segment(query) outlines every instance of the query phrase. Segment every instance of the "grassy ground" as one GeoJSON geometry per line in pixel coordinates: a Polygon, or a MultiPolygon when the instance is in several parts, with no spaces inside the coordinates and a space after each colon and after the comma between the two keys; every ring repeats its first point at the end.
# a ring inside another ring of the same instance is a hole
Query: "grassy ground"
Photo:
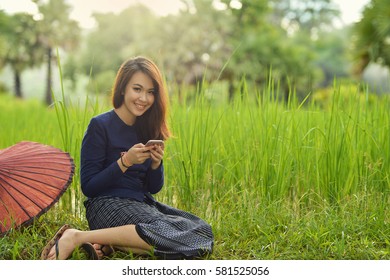
{"type": "MultiPolygon", "coordinates": [[[[164,189],[157,195],[157,200],[194,213],[208,221],[212,225],[215,236],[215,251],[207,259],[390,259],[390,212],[389,208],[390,178],[390,143],[387,138],[390,133],[390,98],[372,98],[357,92],[346,93],[336,90],[327,108],[308,101],[302,105],[292,99],[286,104],[277,103],[269,90],[256,99],[247,96],[230,104],[216,104],[205,97],[183,104],[173,99],[170,121],[174,137],[168,141],[165,160],[166,182],[164,189]]],[[[28,227],[10,232],[0,240],[0,259],[38,259],[43,246],[62,223],[69,223],[78,228],[87,229],[82,203],[84,198],[80,191],[78,173],[80,141],[91,116],[110,108],[102,102],[87,102],[82,105],[58,103],[54,108],[46,108],[35,102],[22,102],[0,94],[0,149],[22,140],[30,140],[52,145],[70,152],[76,163],[76,172],[73,183],[58,204],[28,227]]],[[[133,259],[131,255],[116,253],[112,258],[133,259]]],[[[82,252],[75,252],[73,259],[86,258],[82,252]]]]}

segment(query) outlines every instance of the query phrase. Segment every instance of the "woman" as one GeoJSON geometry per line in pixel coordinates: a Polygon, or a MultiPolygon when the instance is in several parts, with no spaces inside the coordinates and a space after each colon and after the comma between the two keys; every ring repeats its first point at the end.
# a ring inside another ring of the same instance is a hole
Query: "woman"
{"type": "Polygon", "coordinates": [[[117,74],[112,93],[113,110],[92,118],[83,139],[81,150],[81,189],[88,198],[85,203],[87,220],[91,231],[82,231],[65,226],[61,228],[43,250],[41,259],[67,259],[76,247],[88,248],[88,244],[93,244],[93,249],[99,258],[112,251],[112,247],[138,254],[147,254],[152,253],[163,258],[184,258],[197,257],[211,253],[213,245],[213,235],[210,226],[199,218],[191,214],[157,202],[152,196],[163,188],[164,180],[164,170],[163,165],[164,145],[144,145],[147,141],[153,139],[166,140],[171,135],[166,122],[168,97],[164,87],[161,73],[155,64],[147,58],[137,57],[123,63],[117,74]]]}

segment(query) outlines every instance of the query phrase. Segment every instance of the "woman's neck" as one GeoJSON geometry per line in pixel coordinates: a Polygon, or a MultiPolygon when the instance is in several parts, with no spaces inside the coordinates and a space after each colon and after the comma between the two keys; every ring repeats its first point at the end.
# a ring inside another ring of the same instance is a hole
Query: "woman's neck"
{"type": "Polygon", "coordinates": [[[123,105],[118,108],[113,109],[118,116],[125,124],[130,126],[134,125],[136,118],[130,114],[129,113],[126,109],[123,105]]]}

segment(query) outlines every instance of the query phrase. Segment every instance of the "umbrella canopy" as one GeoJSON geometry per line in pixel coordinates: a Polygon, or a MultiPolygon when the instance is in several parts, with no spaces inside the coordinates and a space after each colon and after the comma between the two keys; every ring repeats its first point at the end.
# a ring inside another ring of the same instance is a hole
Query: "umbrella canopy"
{"type": "Polygon", "coordinates": [[[24,141],[0,151],[0,235],[4,234],[12,228],[31,223],[33,219],[46,212],[60,197],[65,191],[72,181],[74,170],[74,162],[70,155],[56,148],[38,143],[24,141]]]}

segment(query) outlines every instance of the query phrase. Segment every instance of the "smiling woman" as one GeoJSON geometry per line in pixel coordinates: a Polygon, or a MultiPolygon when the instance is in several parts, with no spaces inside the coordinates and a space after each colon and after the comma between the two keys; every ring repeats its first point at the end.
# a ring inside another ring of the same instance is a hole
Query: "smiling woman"
{"type": "Polygon", "coordinates": [[[127,125],[131,125],[135,124],[141,142],[145,143],[151,139],[157,139],[164,140],[169,137],[169,132],[166,120],[168,97],[163,84],[160,71],[154,63],[149,60],[141,58],[128,61],[122,64],[115,81],[112,95],[115,111],[127,125]],[[134,121],[138,117],[137,122],[134,121]]]}
{"type": "Polygon", "coordinates": [[[141,72],[136,72],[132,77],[126,87],[124,92],[119,94],[124,97],[121,106],[114,110],[127,125],[133,125],[135,122],[137,117],[141,116],[153,105],[155,97],[154,96],[154,90],[153,83],[150,77],[145,74],[141,72]]]}
{"type": "Polygon", "coordinates": [[[164,185],[164,170],[163,165],[164,145],[144,145],[149,140],[166,140],[171,136],[166,120],[168,98],[159,69],[151,60],[142,57],[138,57],[124,62],[118,71],[112,94],[114,109],[92,118],[82,141],[80,166],[81,188],[86,197],[86,215],[91,231],[80,231],[64,225],[49,242],[42,251],[41,259],[67,259],[76,247],[90,248],[92,258],[101,257],[108,252],[113,252],[114,248],[137,254],[151,254],[163,258],[190,258],[204,256],[212,252],[214,240],[210,225],[195,215],[174,208],[156,201],[152,195],[158,193],[164,185]]]}

